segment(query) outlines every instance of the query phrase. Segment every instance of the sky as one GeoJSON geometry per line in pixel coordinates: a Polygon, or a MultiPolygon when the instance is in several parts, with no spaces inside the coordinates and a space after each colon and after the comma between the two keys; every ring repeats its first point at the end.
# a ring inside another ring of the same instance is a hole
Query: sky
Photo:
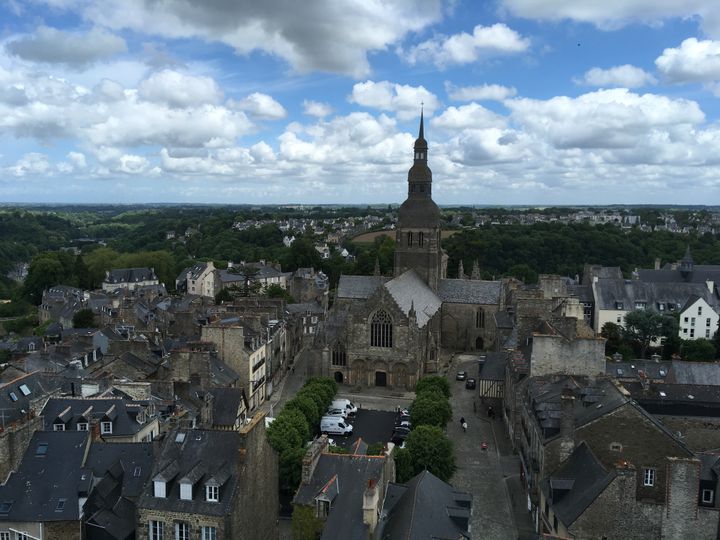
{"type": "Polygon", "coordinates": [[[720,4],[719,0],[313,0],[4,0],[0,5],[0,202],[116,203],[349,204],[401,203],[404,199],[422,105],[436,201],[445,205],[720,204],[720,4]]]}

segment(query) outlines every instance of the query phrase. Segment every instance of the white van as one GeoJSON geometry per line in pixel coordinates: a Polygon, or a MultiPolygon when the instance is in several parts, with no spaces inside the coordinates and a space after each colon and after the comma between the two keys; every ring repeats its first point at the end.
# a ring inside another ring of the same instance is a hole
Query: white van
{"type": "Polygon", "coordinates": [[[329,407],[334,408],[341,408],[345,410],[348,415],[353,416],[357,413],[357,408],[350,400],[346,399],[334,399],[329,407]]]}
{"type": "Polygon", "coordinates": [[[347,412],[345,408],[341,408],[333,406],[332,404],[325,413],[324,416],[333,416],[342,417],[344,420],[347,416],[347,412]]]}
{"type": "Polygon", "coordinates": [[[344,418],[337,416],[323,416],[320,423],[320,433],[325,434],[342,435],[347,436],[351,435],[353,431],[353,425],[346,423],[344,418]]]}

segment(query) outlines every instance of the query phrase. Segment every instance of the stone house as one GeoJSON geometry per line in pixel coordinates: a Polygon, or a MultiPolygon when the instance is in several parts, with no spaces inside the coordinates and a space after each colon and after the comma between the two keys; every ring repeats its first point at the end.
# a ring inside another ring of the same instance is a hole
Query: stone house
{"type": "Polygon", "coordinates": [[[154,268],[128,268],[124,269],[116,269],[108,271],[102,283],[102,291],[111,292],[120,289],[124,289],[133,291],[141,287],[159,285],[159,281],[154,271],[154,268]]]}
{"type": "Polygon", "coordinates": [[[177,292],[214,298],[220,288],[219,274],[212,261],[208,262],[201,262],[184,269],[178,276],[175,283],[177,292]]]}
{"type": "Polygon", "coordinates": [[[225,431],[205,430],[175,430],[168,433],[162,442],[151,473],[151,481],[145,485],[138,501],[137,526],[136,538],[154,540],[169,538],[195,538],[225,540],[243,537],[261,540],[278,538],[277,522],[279,509],[277,456],[268,444],[265,435],[264,413],[257,413],[250,422],[242,426],[240,430],[225,431]]]}

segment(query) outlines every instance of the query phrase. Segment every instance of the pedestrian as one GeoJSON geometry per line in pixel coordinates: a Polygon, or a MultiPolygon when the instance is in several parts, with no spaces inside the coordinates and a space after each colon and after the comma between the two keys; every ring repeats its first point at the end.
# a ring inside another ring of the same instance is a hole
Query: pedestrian
{"type": "Polygon", "coordinates": [[[468,423],[464,422],[462,424],[463,431],[466,432],[467,430],[467,424],[468,423]]]}
{"type": "Polygon", "coordinates": [[[464,416],[461,416],[460,421],[461,428],[464,424],[466,424],[466,422],[464,416]]]}

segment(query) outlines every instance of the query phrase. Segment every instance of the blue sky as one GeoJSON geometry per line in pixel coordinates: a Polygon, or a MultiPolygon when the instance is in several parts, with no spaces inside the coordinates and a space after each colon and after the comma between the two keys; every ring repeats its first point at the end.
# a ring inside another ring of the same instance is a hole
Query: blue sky
{"type": "Polygon", "coordinates": [[[708,0],[510,0],[483,1],[319,0],[308,2],[233,0],[6,0],[0,8],[0,202],[392,203],[403,201],[420,108],[424,102],[435,198],[439,204],[719,204],[720,188],[720,2],[708,0]]]}

